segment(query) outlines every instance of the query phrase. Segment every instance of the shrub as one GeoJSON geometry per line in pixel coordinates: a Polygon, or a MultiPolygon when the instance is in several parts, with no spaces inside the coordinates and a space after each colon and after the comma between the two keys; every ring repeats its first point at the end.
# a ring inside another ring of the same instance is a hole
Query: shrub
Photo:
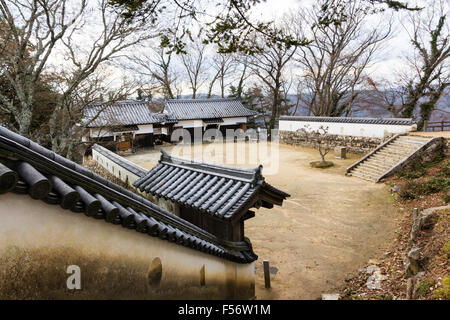
{"type": "Polygon", "coordinates": [[[399,177],[410,179],[415,179],[423,176],[424,174],[425,176],[426,170],[424,169],[419,169],[421,170],[407,171],[403,171],[398,174],[399,177]]]}
{"type": "Polygon", "coordinates": [[[443,177],[450,178],[450,168],[447,163],[447,166],[441,169],[438,175],[441,177],[443,177]]]}
{"type": "Polygon", "coordinates": [[[450,203],[450,194],[448,193],[447,193],[442,196],[442,200],[446,203],[450,203]]]}
{"type": "Polygon", "coordinates": [[[450,179],[441,177],[434,177],[425,181],[417,182],[413,181],[407,182],[399,192],[399,196],[405,199],[417,199],[424,195],[430,195],[442,191],[448,191],[450,188],[450,179]]]}
{"type": "Polygon", "coordinates": [[[445,191],[449,190],[450,186],[450,179],[448,178],[438,177],[434,177],[425,182],[425,190],[426,194],[432,194],[441,191],[445,191]]]}
{"type": "Polygon", "coordinates": [[[416,182],[410,181],[412,182],[407,182],[401,189],[399,193],[399,196],[404,199],[417,199],[422,193],[423,195],[423,183],[416,182]]]}
{"type": "Polygon", "coordinates": [[[429,292],[430,292],[430,288],[436,284],[436,282],[432,279],[423,279],[417,288],[417,294],[419,297],[424,296],[429,292]]]}

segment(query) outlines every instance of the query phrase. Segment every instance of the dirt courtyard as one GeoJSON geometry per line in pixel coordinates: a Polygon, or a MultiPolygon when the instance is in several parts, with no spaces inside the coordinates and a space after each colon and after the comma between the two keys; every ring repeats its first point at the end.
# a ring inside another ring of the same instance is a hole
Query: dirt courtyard
{"type": "MultiPolygon", "coordinates": [[[[256,216],[246,222],[245,229],[246,235],[252,242],[255,252],[259,257],[256,263],[256,295],[258,299],[317,299],[324,293],[333,293],[333,289],[342,283],[346,277],[383,251],[395,236],[393,230],[396,217],[396,210],[393,206],[387,186],[345,176],[345,168],[362,156],[350,154],[347,160],[334,159],[332,150],[326,159],[335,162],[335,167],[324,169],[314,169],[309,167],[309,161],[321,160],[318,152],[310,148],[296,147],[280,144],[267,144],[249,143],[215,143],[204,145],[190,146],[164,147],[172,155],[189,156],[199,160],[246,167],[256,167],[259,163],[263,163],[263,174],[269,183],[292,195],[281,206],[270,209],[262,208],[256,211],[256,216]],[[271,277],[272,288],[268,290],[264,288],[262,265],[264,259],[270,260],[270,266],[277,269],[271,277]]],[[[126,156],[130,160],[147,169],[155,166],[160,156],[158,149],[126,156]]]]}

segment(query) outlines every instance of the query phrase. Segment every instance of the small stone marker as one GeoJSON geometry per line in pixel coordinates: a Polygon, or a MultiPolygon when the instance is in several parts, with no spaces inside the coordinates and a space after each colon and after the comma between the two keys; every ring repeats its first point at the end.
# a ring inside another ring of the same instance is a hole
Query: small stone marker
{"type": "Polygon", "coordinates": [[[341,296],[337,293],[332,293],[334,294],[322,294],[322,300],[339,300],[339,296],[341,296]]]}
{"type": "Polygon", "coordinates": [[[269,288],[271,287],[270,280],[270,273],[269,260],[264,260],[263,263],[264,270],[265,288],[269,288]]]}
{"type": "Polygon", "coordinates": [[[340,146],[338,146],[334,148],[334,152],[335,158],[342,159],[346,159],[346,147],[340,146]]]}

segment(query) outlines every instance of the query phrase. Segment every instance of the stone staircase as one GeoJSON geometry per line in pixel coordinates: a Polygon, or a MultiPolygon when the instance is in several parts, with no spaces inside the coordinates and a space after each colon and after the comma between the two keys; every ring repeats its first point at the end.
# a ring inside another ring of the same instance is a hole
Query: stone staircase
{"type": "Polygon", "coordinates": [[[355,176],[370,181],[376,182],[393,173],[412,157],[417,152],[424,149],[433,139],[424,137],[404,135],[396,135],[379,146],[370,153],[348,168],[347,169],[347,175],[355,176]]]}

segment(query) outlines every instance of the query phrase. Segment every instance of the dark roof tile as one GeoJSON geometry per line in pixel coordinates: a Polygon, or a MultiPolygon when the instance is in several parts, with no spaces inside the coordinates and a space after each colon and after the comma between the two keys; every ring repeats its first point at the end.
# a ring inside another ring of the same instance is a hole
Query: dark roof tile
{"type": "Polygon", "coordinates": [[[199,211],[204,212],[226,219],[230,219],[250,202],[255,203],[260,192],[264,192],[275,204],[279,204],[286,198],[288,194],[271,186],[265,182],[261,172],[262,166],[252,169],[233,167],[206,163],[170,156],[162,149],[159,163],[147,173],[142,175],[133,185],[141,190],[156,196],[171,200],[182,205],[194,208],[199,211]]]}
{"type": "Polygon", "coordinates": [[[223,98],[221,99],[172,99],[166,100],[165,107],[165,111],[169,114],[171,118],[178,120],[203,119],[206,122],[210,121],[217,122],[223,122],[222,118],[237,117],[246,117],[256,115],[257,113],[244,107],[240,100],[236,98],[223,98]]]}
{"type": "MultiPolygon", "coordinates": [[[[151,111],[149,103],[144,101],[119,101],[109,106],[99,103],[93,104],[84,110],[84,116],[83,123],[88,127],[116,127],[120,130],[124,129],[123,126],[134,126],[136,129],[136,125],[151,124],[165,122],[174,122],[174,120],[167,116],[168,115],[151,111]]],[[[134,130],[133,127],[129,127],[128,130],[134,130]]]]}

